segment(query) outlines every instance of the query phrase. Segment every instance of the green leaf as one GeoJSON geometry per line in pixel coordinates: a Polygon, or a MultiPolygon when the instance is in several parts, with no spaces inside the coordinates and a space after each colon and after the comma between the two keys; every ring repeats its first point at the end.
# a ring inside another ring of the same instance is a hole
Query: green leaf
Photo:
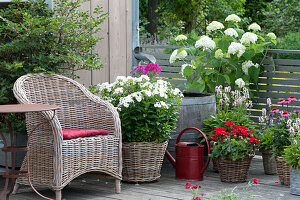
{"type": "Polygon", "coordinates": [[[226,74],[224,75],[223,75],[225,79],[228,84],[231,84],[230,77],[226,74]]]}
{"type": "Polygon", "coordinates": [[[209,75],[215,72],[215,70],[213,69],[209,69],[204,72],[206,73],[204,74],[209,75]]]}
{"type": "Polygon", "coordinates": [[[230,42],[228,41],[219,41],[218,43],[218,47],[220,47],[220,50],[221,48],[223,52],[227,52],[228,50],[229,45],[230,47],[230,42]]]}
{"type": "Polygon", "coordinates": [[[249,49],[248,51],[248,49],[244,52],[243,56],[244,56],[246,60],[251,60],[255,55],[255,51],[253,49],[249,49]]]}
{"type": "Polygon", "coordinates": [[[249,77],[251,77],[251,79],[252,79],[254,83],[258,83],[259,74],[260,70],[259,67],[257,68],[253,66],[251,66],[248,70],[249,77]]]}

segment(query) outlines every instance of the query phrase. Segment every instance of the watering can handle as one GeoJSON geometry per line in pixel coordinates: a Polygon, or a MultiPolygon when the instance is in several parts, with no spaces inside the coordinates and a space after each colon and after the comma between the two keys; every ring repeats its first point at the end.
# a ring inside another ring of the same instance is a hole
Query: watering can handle
{"type": "MultiPolygon", "coordinates": [[[[197,128],[193,127],[188,127],[181,131],[177,138],[176,143],[177,144],[179,143],[181,138],[182,134],[188,130],[194,130],[200,133],[204,138],[206,142],[208,149],[208,154],[210,154],[210,147],[208,139],[204,132],[197,128]]],[[[204,171],[208,166],[210,159],[209,155],[208,158],[204,166],[201,171],[202,174],[204,171]]]]}

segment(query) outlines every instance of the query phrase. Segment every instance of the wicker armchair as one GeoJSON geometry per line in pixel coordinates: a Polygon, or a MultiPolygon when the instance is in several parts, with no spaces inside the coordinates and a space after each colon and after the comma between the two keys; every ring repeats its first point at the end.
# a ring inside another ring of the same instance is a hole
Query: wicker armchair
{"type": "MultiPolygon", "coordinates": [[[[56,200],[61,200],[61,190],[71,181],[75,178],[85,173],[95,171],[104,173],[116,178],[116,192],[120,193],[120,181],[122,177],[121,131],[120,120],[116,109],[109,103],[90,93],[84,86],[73,80],[60,75],[38,74],[29,74],[21,77],[16,81],[13,90],[15,96],[20,103],[25,104],[33,104],[33,103],[57,105],[61,108],[56,111],[56,116],[51,120],[54,111],[49,111],[38,113],[30,113],[26,114],[26,123],[28,133],[33,131],[30,140],[28,144],[30,148],[29,155],[29,167],[31,175],[31,181],[34,186],[45,186],[56,191],[56,200]],[[70,140],[63,140],[62,133],[62,129],[68,129],[70,128],[93,129],[104,129],[108,131],[110,135],[79,138],[70,140]],[[44,123],[35,130],[36,124],[44,123]]],[[[27,178],[19,178],[16,184],[28,184],[27,178]]],[[[21,169],[26,171],[26,158],[23,162],[21,169]]]]}

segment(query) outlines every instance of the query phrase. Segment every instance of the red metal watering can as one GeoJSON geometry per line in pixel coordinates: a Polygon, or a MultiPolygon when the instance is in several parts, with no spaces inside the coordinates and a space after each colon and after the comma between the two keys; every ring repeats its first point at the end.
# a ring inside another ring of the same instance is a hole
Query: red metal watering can
{"type": "Polygon", "coordinates": [[[209,143],[207,137],[200,129],[194,127],[190,127],[185,129],[178,135],[178,136],[175,147],[177,161],[173,158],[169,151],[166,150],[165,154],[173,166],[175,167],[176,171],[176,179],[195,180],[202,181],[203,179],[203,173],[209,163],[210,159],[209,156],[203,168],[203,162],[204,158],[203,155],[204,149],[204,145],[192,142],[180,142],[181,137],[183,133],[189,130],[194,130],[202,134],[206,142],[208,149],[208,154],[210,154],[210,148],[209,143]]]}

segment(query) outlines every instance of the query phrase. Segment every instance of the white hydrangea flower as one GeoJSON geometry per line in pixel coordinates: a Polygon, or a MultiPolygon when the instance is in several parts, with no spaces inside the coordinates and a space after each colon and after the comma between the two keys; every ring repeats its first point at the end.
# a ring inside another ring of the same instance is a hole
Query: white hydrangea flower
{"type": "Polygon", "coordinates": [[[226,21],[240,22],[241,20],[242,19],[238,16],[234,14],[230,14],[232,15],[228,15],[225,20],[226,21]]]}
{"type": "Polygon", "coordinates": [[[221,23],[217,21],[214,21],[210,23],[207,27],[207,31],[210,32],[220,29],[223,29],[224,27],[225,26],[221,23]]]}
{"type": "Polygon", "coordinates": [[[228,48],[228,52],[229,54],[233,54],[233,55],[237,53],[237,56],[240,57],[242,56],[246,49],[246,47],[240,43],[232,42],[228,48]]]}
{"type": "Polygon", "coordinates": [[[252,66],[256,67],[257,69],[259,66],[260,65],[256,63],[255,65],[251,60],[247,61],[246,61],[242,63],[242,69],[245,74],[248,75],[248,69],[252,66]]]}
{"type": "Polygon", "coordinates": [[[184,50],[179,53],[178,54],[178,50],[174,50],[171,55],[169,61],[171,64],[175,62],[177,59],[180,60],[184,59],[187,55],[187,52],[184,50]]]}
{"type": "Polygon", "coordinates": [[[258,37],[255,33],[247,32],[243,34],[241,40],[240,40],[242,44],[250,44],[251,42],[254,43],[257,41],[258,37]]]}
{"type": "Polygon", "coordinates": [[[154,107],[156,107],[161,108],[161,104],[158,102],[157,101],[154,105],[154,107]]]}
{"type": "Polygon", "coordinates": [[[240,78],[236,80],[235,83],[239,88],[241,88],[245,86],[245,83],[242,78],[240,78]]]}
{"type": "Polygon", "coordinates": [[[229,28],[224,31],[225,35],[233,37],[238,37],[238,34],[236,30],[232,28],[229,28]]]}
{"type": "Polygon", "coordinates": [[[217,49],[219,50],[216,50],[215,54],[215,58],[220,59],[221,57],[222,59],[224,55],[221,49],[217,49]]]}
{"type": "Polygon", "coordinates": [[[277,36],[272,32],[268,33],[267,36],[273,40],[276,40],[277,36]]]}
{"type": "Polygon", "coordinates": [[[180,41],[187,40],[187,37],[184,35],[178,35],[175,39],[175,41],[180,41]]]}
{"type": "Polygon", "coordinates": [[[261,27],[256,23],[251,23],[253,24],[249,25],[248,30],[259,31],[261,30],[261,27]]]}
{"type": "Polygon", "coordinates": [[[209,49],[213,50],[212,49],[216,48],[216,44],[215,43],[210,37],[206,36],[202,36],[197,42],[196,40],[195,48],[198,48],[203,47],[203,50],[209,49]]]}

